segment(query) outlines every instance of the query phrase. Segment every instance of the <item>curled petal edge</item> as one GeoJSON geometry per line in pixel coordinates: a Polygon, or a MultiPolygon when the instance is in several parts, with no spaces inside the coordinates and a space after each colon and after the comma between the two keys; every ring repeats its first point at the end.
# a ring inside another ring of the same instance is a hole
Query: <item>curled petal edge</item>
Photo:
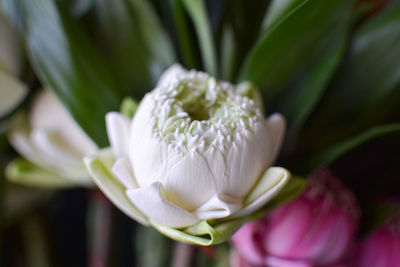
{"type": "Polygon", "coordinates": [[[117,180],[110,171],[112,167],[115,160],[112,150],[109,148],[101,150],[94,156],[85,157],[84,161],[87,168],[94,181],[105,195],[110,199],[112,203],[128,216],[134,219],[138,222],[144,225],[149,225],[148,220],[131,202],[128,198],[126,194],[124,186],[117,180]]]}
{"type": "Polygon", "coordinates": [[[100,188],[115,205],[126,214],[140,223],[144,225],[150,225],[163,234],[174,240],[190,244],[208,246],[225,242],[246,222],[257,219],[278,206],[294,198],[302,192],[306,184],[302,178],[292,177],[286,180],[286,176],[290,176],[288,171],[282,168],[276,167],[269,168],[247,197],[245,201],[246,205],[243,210],[255,203],[259,203],[256,209],[244,214],[235,213],[235,217],[232,216],[225,219],[211,220],[203,220],[192,226],[179,229],[160,224],[148,218],[139,211],[129,199],[126,193],[126,189],[113,175],[110,171],[115,161],[112,151],[108,148],[102,150],[94,156],[85,158],[85,163],[96,183],[100,188]],[[279,173],[286,172],[285,182],[278,183],[282,188],[275,190],[273,195],[268,196],[269,202],[265,204],[265,196],[259,186],[267,184],[264,179],[268,171],[271,176],[271,171],[279,173]],[[257,199],[263,199],[263,201],[257,202],[257,199]]]}

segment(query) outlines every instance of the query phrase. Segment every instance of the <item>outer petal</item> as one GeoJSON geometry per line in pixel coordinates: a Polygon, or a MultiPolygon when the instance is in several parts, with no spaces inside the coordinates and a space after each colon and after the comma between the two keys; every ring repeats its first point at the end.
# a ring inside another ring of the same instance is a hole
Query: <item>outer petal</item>
{"type": "Polygon", "coordinates": [[[130,164],[128,160],[124,158],[119,158],[115,163],[112,168],[112,172],[127,189],[131,189],[139,187],[138,186],[132,171],[130,164]]]}
{"type": "Polygon", "coordinates": [[[281,189],[286,185],[290,178],[290,173],[285,169],[278,167],[271,167],[266,171],[252,190],[248,195],[244,201],[244,206],[242,210],[232,216],[234,218],[247,215],[260,208],[264,205],[271,199],[278,194],[281,189]]]}
{"type": "Polygon", "coordinates": [[[188,72],[184,69],[178,64],[174,64],[166,70],[164,71],[159,80],[157,84],[157,87],[167,86],[170,83],[177,77],[180,75],[183,75],[187,73],[188,72]]]}
{"type": "Polygon", "coordinates": [[[265,251],[261,239],[265,234],[267,230],[267,224],[263,220],[259,220],[244,224],[232,237],[231,240],[235,247],[238,253],[250,263],[259,266],[263,265],[264,261],[265,251]]]}
{"type": "Polygon", "coordinates": [[[269,224],[270,230],[265,236],[264,243],[265,249],[271,253],[271,255],[295,258],[299,259],[299,256],[295,254],[299,249],[299,245],[310,229],[312,229],[313,217],[311,216],[313,211],[306,201],[304,201],[300,198],[294,202],[289,203],[279,208],[272,213],[269,224]]]}
{"type": "Polygon", "coordinates": [[[268,132],[270,136],[270,145],[271,143],[270,152],[270,161],[272,165],[277,156],[283,140],[286,126],[286,123],[284,118],[281,114],[275,113],[274,113],[267,118],[267,124],[268,132]]]}
{"type": "Polygon", "coordinates": [[[97,147],[95,144],[86,134],[75,121],[64,106],[50,90],[42,90],[35,98],[29,114],[29,120],[32,129],[40,129],[46,131],[50,131],[59,133],[59,135],[63,137],[65,143],[72,149],[72,148],[80,153],[80,158],[84,156],[93,154],[97,151],[97,147]]]}
{"type": "Polygon", "coordinates": [[[114,161],[111,149],[107,148],[102,150],[94,156],[87,157],[84,159],[86,166],[94,180],[104,194],[122,211],[130,217],[134,219],[140,223],[144,225],[148,225],[148,221],[146,217],[133,205],[126,195],[125,189],[116,179],[111,173],[110,171],[114,161]]]}
{"type": "Polygon", "coordinates": [[[247,132],[243,138],[235,137],[236,141],[231,147],[226,160],[229,174],[225,187],[226,189],[221,191],[223,192],[239,198],[244,198],[256,183],[258,179],[266,168],[270,166],[270,143],[268,137],[268,130],[265,123],[257,123],[254,130],[254,133],[247,132]]]}
{"type": "Polygon", "coordinates": [[[143,188],[133,189],[127,190],[127,194],[131,201],[148,217],[153,221],[159,224],[168,226],[173,227],[180,228],[196,224],[199,220],[195,215],[189,212],[182,208],[177,206],[163,197],[163,185],[159,182],[155,182],[147,187],[143,188]]]}
{"type": "Polygon", "coordinates": [[[236,199],[222,194],[215,194],[210,200],[205,203],[195,211],[195,213],[199,219],[203,220],[212,219],[223,218],[228,216],[236,212],[241,208],[242,204],[240,199],[236,199]]]}
{"type": "Polygon", "coordinates": [[[31,132],[30,138],[32,143],[37,149],[41,154],[45,155],[46,161],[53,163],[55,165],[59,164],[74,165],[82,165],[81,156],[70,148],[58,134],[57,132],[36,129],[31,132]]]}
{"type": "Polygon", "coordinates": [[[215,181],[220,177],[214,177],[213,173],[205,158],[197,152],[188,153],[180,162],[173,166],[167,171],[167,176],[165,179],[165,197],[172,202],[187,210],[194,210],[210,199],[216,192],[216,188],[215,181]]]}
{"type": "MultiPolygon", "coordinates": [[[[24,114],[22,113],[16,116],[13,122],[13,126],[9,136],[10,143],[16,148],[16,150],[32,163],[36,164],[38,169],[43,169],[48,172],[57,173],[57,175],[53,175],[53,177],[60,176],[70,180],[76,184],[81,184],[85,186],[93,185],[92,180],[86,170],[79,156],[71,162],[55,160],[53,156],[48,157],[44,157],[45,154],[41,153],[43,147],[32,144],[29,134],[28,122],[24,114]]],[[[23,178],[23,180],[20,180],[21,183],[27,179],[23,178]]],[[[19,171],[20,175],[23,174],[19,171]]]]}
{"type": "Polygon", "coordinates": [[[9,140],[13,147],[21,154],[30,161],[36,164],[41,166],[45,166],[46,162],[42,159],[40,153],[34,148],[30,142],[29,137],[29,130],[27,127],[28,123],[26,118],[24,114],[20,113],[15,117],[11,131],[9,136],[9,140]]]}
{"type": "Polygon", "coordinates": [[[291,260],[275,257],[271,256],[267,256],[265,260],[265,264],[268,266],[275,267],[313,267],[314,265],[310,263],[303,261],[291,260]]]}
{"type": "Polygon", "coordinates": [[[129,132],[130,122],[129,118],[124,115],[117,112],[111,112],[106,114],[106,121],[107,131],[110,143],[114,153],[117,157],[121,157],[128,158],[129,138],[129,132]]]}

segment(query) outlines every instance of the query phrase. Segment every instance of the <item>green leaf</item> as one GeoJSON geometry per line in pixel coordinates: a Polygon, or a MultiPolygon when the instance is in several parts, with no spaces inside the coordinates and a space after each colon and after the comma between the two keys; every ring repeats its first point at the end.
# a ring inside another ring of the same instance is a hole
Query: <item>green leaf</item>
{"type": "Polygon", "coordinates": [[[97,32],[99,43],[116,74],[120,85],[124,89],[124,94],[129,96],[133,95],[141,98],[146,92],[151,90],[164,69],[170,66],[176,59],[169,39],[162,27],[155,12],[152,7],[148,2],[139,0],[131,0],[127,1],[121,0],[112,1],[104,0],[97,0],[95,5],[96,17],[96,23],[92,29],[97,32]]]}
{"type": "Polygon", "coordinates": [[[305,0],[274,0],[271,4],[264,19],[263,24],[263,28],[264,30],[271,26],[274,23],[282,19],[287,15],[291,13],[291,11],[297,8],[301,5],[305,3],[305,0]]]}
{"type": "Polygon", "coordinates": [[[191,35],[188,27],[189,21],[186,19],[185,12],[183,5],[182,0],[169,0],[168,3],[171,11],[175,32],[173,32],[177,35],[179,50],[182,56],[182,60],[187,68],[194,68],[198,66],[194,48],[195,44],[191,35]]]}
{"type": "Polygon", "coordinates": [[[333,81],[318,107],[318,112],[314,113],[313,120],[307,127],[308,131],[307,135],[314,139],[316,148],[325,146],[350,135],[355,135],[374,125],[393,122],[398,120],[397,115],[399,111],[400,91],[400,63],[398,59],[400,55],[400,2],[389,7],[384,11],[364,24],[355,33],[350,50],[342,66],[334,77],[333,81]],[[319,129],[323,129],[327,134],[321,135],[319,129]]]}
{"type": "Polygon", "coordinates": [[[133,118],[134,114],[135,114],[139,104],[132,98],[128,97],[124,98],[121,104],[120,111],[123,114],[130,118],[133,118]]]}
{"type": "Polygon", "coordinates": [[[353,109],[358,109],[359,114],[375,108],[399,86],[400,80],[400,63],[398,59],[400,56],[400,48],[399,44],[400,38],[400,3],[398,3],[365,24],[360,28],[355,37],[351,50],[351,58],[345,70],[337,77],[336,90],[337,95],[334,99],[347,95],[345,91],[352,87],[352,95],[347,98],[347,107],[353,109]]]}
{"type": "Polygon", "coordinates": [[[400,209],[399,203],[393,203],[386,201],[387,202],[375,203],[374,203],[365,211],[363,213],[362,227],[361,232],[365,234],[369,233],[381,226],[390,216],[396,212],[398,212],[400,209]]]}
{"type": "Polygon", "coordinates": [[[6,169],[6,177],[14,183],[27,186],[41,188],[46,188],[51,189],[73,187],[77,185],[73,181],[61,176],[56,173],[42,168],[22,158],[18,158],[9,163],[6,169]]]}
{"type": "MultiPolygon", "coordinates": [[[[236,83],[238,82],[238,75],[239,69],[249,52],[257,41],[262,30],[262,23],[271,1],[253,1],[231,0],[222,4],[223,12],[222,21],[217,24],[216,39],[222,45],[219,48],[219,53],[223,56],[229,52],[229,46],[233,46],[234,49],[229,68],[229,76],[226,80],[236,83]],[[232,38],[230,35],[232,30],[232,38]],[[224,50],[228,47],[228,51],[224,50]]],[[[210,4],[210,9],[215,7],[209,3],[213,1],[207,1],[207,4],[210,4]]],[[[221,62],[222,67],[225,63],[226,62],[221,62]]],[[[214,1],[218,3],[222,1],[214,1]]]]}
{"type": "Polygon", "coordinates": [[[312,156],[311,158],[305,166],[305,171],[310,171],[330,164],[348,152],[365,143],[373,139],[386,135],[398,132],[400,131],[400,123],[394,123],[385,125],[377,126],[370,129],[357,136],[351,138],[342,142],[336,144],[312,156]]]}
{"type": "Polygon", "coordinates": [[[322,97],[338,65],[344,54],[347,40],[347,23],[345,22],[338,24],[336,29],[332,31],[318,44],[305,62],[302,68],[296,76],[292,85],[279,97],[279,101],[271,108],[275,111],[282,113],[288,121],[289,129],[298,128],[307,118],[322,97]]]}
{"type": "Polygon", "coordinates": [[[312,0],[306,0],[303,4],[296,7],[283,18],[275,23],[268,29],[265,32],[246,59],[240,75],[240,80],[248,80],[253,82],[259,86],[264,92],[264,98],[267,107],[276,100],[276,98],[282,89],[298,70],[298,66],[307,61],[309,56],[313,53],[316,46],[327,35],[336,28],[336,25],[346,19],[354,1],[340,0],[330,0],[326,1],[312,0]]]}
{"type": "Polygon", "coordinates": [[[206,72],[214,76],[217,76],[217,71],[215,50],[213,37],[212,34],[204,3],[204,1],[200,0],[182,0],[183,3],[192,19],[195,26],[199,41],[203,60],[205,67],[206,72]]]}
{"type": "Polygon", "coordinates": [[[234,74],[234,66],[236,58],[236,49],[233,30],[230,27],[226,26],[222,34],[221,49],[221,58],[220,73],[221,79],[228,81],[233,81],[235,80],[233,76],[234,74]]]}
{"type": "Polygon", "coordinates": [[[65,105],[75,119],[90,137],[101,147],[106,146],[107,142],[104,117],[107,112],[118,109],[120,100],[120,92],[109,67],[87,38],[82,29],[67,13],[68,6],[63,5],[64,2],[45,0],[32,1],[28,0],[18,0],[19,4],[23,11],[24,31],[29,57],[36,73],[44,84],[48,85],[56,94],[65,105]]]}

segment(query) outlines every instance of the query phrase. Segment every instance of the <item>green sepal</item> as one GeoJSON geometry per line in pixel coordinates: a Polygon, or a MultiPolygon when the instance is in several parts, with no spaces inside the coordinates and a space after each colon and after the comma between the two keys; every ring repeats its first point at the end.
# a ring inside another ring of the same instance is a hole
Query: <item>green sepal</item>
{"type": "Polygon", "coordinates": [[[51,171],[40,167],[26,160],[21,158],[17,158],[10,162],[6,168],[6,177],[12,182],[18,184],[32,187],[52,189],[73,187],[78,185],[71,180],[70,180],[51,171]]]}
{"type": "Polygon", "coordinates": [[[129,118],[133,118],[134,114],[135,114],[139,104],[138,103],[137,101],[130,97],[127,97],[123,99],[123,100],[120,107],[120,112],[125,115],[129,118]]]}

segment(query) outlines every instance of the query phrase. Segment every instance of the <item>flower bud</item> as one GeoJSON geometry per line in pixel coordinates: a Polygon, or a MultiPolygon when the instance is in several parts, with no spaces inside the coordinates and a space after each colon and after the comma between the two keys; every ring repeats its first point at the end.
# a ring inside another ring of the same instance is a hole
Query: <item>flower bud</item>
{"type": "Polygon", "coordinates": [[[245,260],[252,264],[268,266],[330,266],[339,262],[346,254],[353,242],[358,221],[359,214],[356,202],[351,192],[346,188],[326,170],[321,170],[310,177],[308,187],[300,197],[289,203],[280,207],[267,216],[257,221],[246,224],[233,236],[232,240],[235,247],[245,260]]]}
{"type": "MultiPolygon", "coordinates": [[[[49,90],[42,90],[33,101],[30,111],[27,119],[23,113],[16,117],[14,123],[9,139],[14,148],[22,155],[31,162],[43,169],[50,171],[74,184],[91,185],[92,181],[83,163],[83,157],[97,152],[97,146],[84,132],[73,119],[65,108],[49,90]]],[[[11,179],[18,179],[11,168],[9,172],[11,179]]]]}
{"type": "MultiPolygon", "coordinates": [[[[115,160],[111,165],[109,171],[124,188],[124,196],[139,212],[130,215],[142,223],[146,222],[173,228],[181,228],[195,225],[203,221],[243,217],[257,210],[278,193],[288,180],[289,176],[288,172],[280,167],[269,168],[274,161],[279,150],[283,136],[285,123],[283,117],[278,114],[272,115],[266,120],[254,100],[240,94],[232,84],[219,81],[205,73],[185,70],[175,64],[163,74],[156,88],[145,96],[132,119],[115,112],[107,114],[106,118],[108,134],[115,160]]],[[[116,195],[109,185],[110,179],[103,180],[105,173],[95,166],[96,157],[87,159],[88,167],[99,186],[124,210],[120,197],[116,195]]]]}
{"type": "Polygon", "coordinates": [[[372,266],[377,267],[400,267],[400,212],[398,212],[390,217],[388,221],[380,228],[371,234],[359,245],[355,254],[354,261],[351,266],[358,267],[368,267],[372,266]]]}

